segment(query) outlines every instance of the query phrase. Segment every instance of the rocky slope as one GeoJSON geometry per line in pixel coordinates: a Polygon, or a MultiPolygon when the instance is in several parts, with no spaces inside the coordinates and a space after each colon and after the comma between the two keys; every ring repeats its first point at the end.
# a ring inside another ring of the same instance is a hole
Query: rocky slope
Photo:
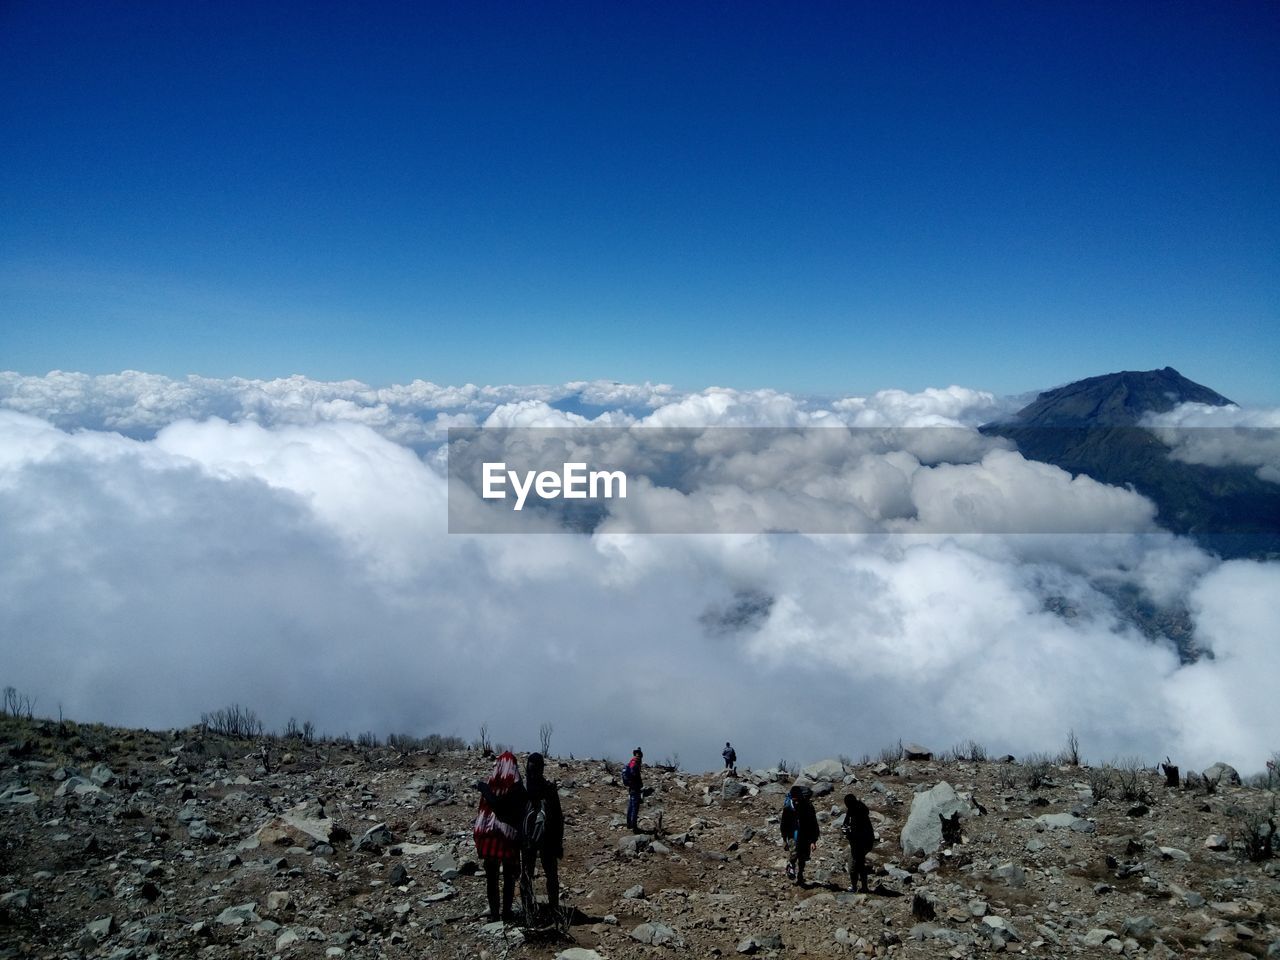
{"type": "Polygon", "coordinates": [[[470,784],[488,774],[492,762],[475,751],[437,754],[335,744],[221,740],[193,730],[159,733],[6,718],[0,721],[0,957],[206,957],[514,957],[811,956],[965,957],[1000,951],[1045,956],[1280,956],[1280,887],[1275,860],[1246,858],[1248,815],[1274,810],[1275,791],[1231,784],[1169,788],[1155,772],[962,760],[904,759],[890,763],[823,762],[806,769],[824,828],[807,890],[789,885],[776,820],[791,775],[778,771],[696,774],[651,768],[640,835],[622,828],[625,797],[613,763],[558,759],[547,768],[561,788],[568,826],[560,929],[488,923],[469,830],[477,797],[470,784]],[[871,895],[849,893],[836,817],[848,790],[868,801],[878,833],[871,895]],[[961,813],[959,842],[942,845],[932,804],[961,813]]]}

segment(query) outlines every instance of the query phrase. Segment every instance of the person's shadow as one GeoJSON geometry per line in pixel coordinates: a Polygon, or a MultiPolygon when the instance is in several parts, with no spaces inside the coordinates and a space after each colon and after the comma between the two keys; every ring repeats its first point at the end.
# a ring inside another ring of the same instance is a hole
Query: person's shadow
{"type": "Polygon", "coordinates": [[[603,916],[595,916],[587,914],[575,906],[555,907],[539,903],[519,925],[524,933],[526,942],[534,942],[542,944],[571,943],[575,941],[569,930],[575,926],[589,925],[603,922],[603,916]]]}
{"type": "MultiPolygon", "coordinates": [[[[807,889],[819,889],[831,891],[836,893],[855,892],[865,892],[863,891],[851,891],[843,884],[833,880],[829,880],[821,884],[806,882],[802,888],[807,889]]],[[[878,882],[864,893],[869,896],[875,896],[889,898],[894,898],[904,896],[902,892],[886,886],[878,882]]]]}

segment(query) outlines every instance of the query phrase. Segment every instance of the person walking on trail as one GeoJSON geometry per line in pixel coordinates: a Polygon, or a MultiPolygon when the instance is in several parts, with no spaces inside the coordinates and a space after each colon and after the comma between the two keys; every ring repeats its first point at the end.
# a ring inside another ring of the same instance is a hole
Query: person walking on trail
{"type": "Polygon", "coordinates": [[[729,741],[725,743],[725,749],[721,752],[725,763],[725,769],[730,771],[736,774],[736,752],[729,741]]]}
{"type": "Polygon", "coordinates": [[[622,776],[624,786],[628,788],[628,800],[626,820],[626,826],[634,832],[638,832],[638,820],[643,788],[643,776],[642,769],[643,753],[641,748],[637,747],[633,752],[632,758],[623,769],[622,776]]]}
{"type": "Polygon", "coordinates": [[[784,801],[780,827],[785,849],[790,851],[787,873],[797,886],[805,887],[804,869],[814,850],[819,837],[819,828],[816,813],[804,790],[799,785],[793,785],[784,801]]]}
{"type": "Polygon", "coordinates": [[[558,860],[564,856],[564,821],[557,784],[544,777],[545,761],[541,754],[533,753],[527,758],[525,785],[527,799],[522,833],[521,896],[527,919],[531,920],[535,916],[537,906],[533,883],[537,864],[541,862],[546,884],[549,911],[554,920],[557,916],[559,901],[558,860]]]}
{"type": "Polygon", "coordinates": [[[492,773],[487,782],[479,781],[475,785],[481,794],[478,813],[473,826],[474,841],[485,870],[489,919],[513,920],[512,905],[520,857],[521,825],[526,805],[526,794],[514,755],[506,750],[497,759],[492,773]],[[499,911],[499,873],[502,880],[501,908],[499,911]]]}
{"type": "Polygon", "coordinates": [[[850,876],[850,890],[857,890],[860,882],[862,892],[868,892],[868,869],[866,863],[867,854],[875,844],[875,835],[867,806],[853,794],[847,794],[844,799],[846,810],[842,832],[849,844],[850,850],[849,872],[850,876]]]}

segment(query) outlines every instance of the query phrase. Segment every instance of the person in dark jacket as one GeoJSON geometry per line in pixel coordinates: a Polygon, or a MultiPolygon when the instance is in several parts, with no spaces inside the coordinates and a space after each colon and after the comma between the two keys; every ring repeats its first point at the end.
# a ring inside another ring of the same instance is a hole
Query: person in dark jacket
{"type": "Polygon", "coordinates": [[[515,757],[509,750],[498,757],[488,782],[479,781],[474,785],[481,793],[478,813],[473,825],[473,834],[478,854],[484,865],[490,919],[513,920],[512,905],[520,856],[521,827],[526,805],[526,796],[515,757]],[[498,888],[499,872],[502,878],[501,913],[499,909],[498,888]]]}
{"type": "Polygon", "coordinates": [[[816,813],[812,804],[799,785],[791,787],[784,803],[780,827],[785,847],[790,851],[788,874],[798,886],[805,887],[804,870],[819,838],[819,828],[816,813]]]}
{"type": "Polygon", "coordinates": [[[638,746],[633,752],[633,756],[626,766],[623,777],[628,789],[627,822],[627,827],[634,831],[638,831],[638,818],[643,790],[643,777],[642,770],[643,752],[638,746]]]}
{"type": "Polygon", "coordinates": [[[842,831],[850,846],[850,890],[857,890],[860,881],[862,892],[868,892],[868,870],[866,864],[866,856],[875,843],[875,835],[867,806],[853,794],[847,794],[844,799],[846,810],[842,831]]]}
{"type": "Polygon", "coordinates": [[[542,754],[534,753],[527,758],[525,785],[527,800],[523,833],[521,880],[521,891],[527,917],[532,918],[537,905],[533,884],[537,863],[541,862],[543,873],[545,877],[549,909],[554,917],[559,904],[558,860],[564,856],[564,820],[557,785],[544,777],[545,763],[542,754]]]}
{"type": "Polygon", "coordinates": [[[725,763],[725,769],[731,771],[736,774],[736,752],[730,742],[726,742],[722,755],[725,763]]]}

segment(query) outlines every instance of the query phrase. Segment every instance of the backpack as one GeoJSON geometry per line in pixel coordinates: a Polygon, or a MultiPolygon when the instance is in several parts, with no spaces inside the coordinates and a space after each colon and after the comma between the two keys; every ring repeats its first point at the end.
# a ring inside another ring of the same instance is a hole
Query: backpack
{"type": "Polygon", "coordinates": [[[523,828],[525,842],[531,847],[540,847],[545,834],[546,822],[545,804],[534,804],[531,800],[526,806],[523,828]]]}
{"type": "Polygon", "coordinates": [[[625,764],[622,770],[622,784],[627,787],[631,787],[633,780],[633,766],[635,762],[634,759],[625,764]]]}

